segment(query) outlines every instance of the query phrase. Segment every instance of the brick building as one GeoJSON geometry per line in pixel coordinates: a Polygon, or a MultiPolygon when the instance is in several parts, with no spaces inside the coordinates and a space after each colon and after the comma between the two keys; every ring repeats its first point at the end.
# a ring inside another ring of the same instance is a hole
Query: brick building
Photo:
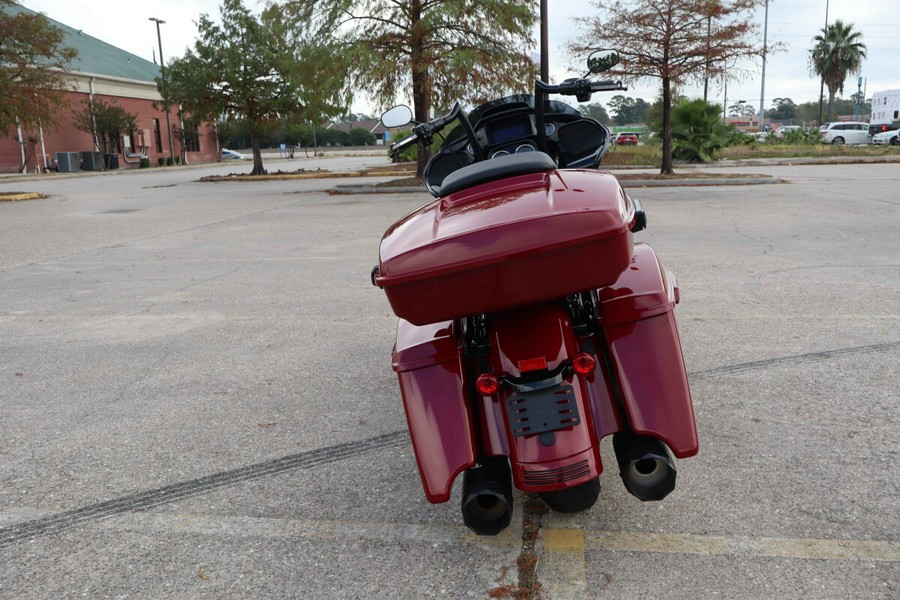
{"type": "MultiPolygon", "coordinates": [[[[159,158],[180,157],[190,163],[215,161],[219,155],[213,129],[204,125],[197,126],[189,121],[181,122],[174,107],[171,112],[170,120],[173,131],[184,131],[184,145],[173,132],[174,154],[170,148],[165,111],[152,105],[161,100],[155,81],[159,73],[158,65],[48,18],[53,25],[61,29],[65,35],[63,44],[78,50],[79,56],[72,64],[69,75],[70,91],[65,92],[66,105],[60,108],[56,122],[45,124],[35,130],[22,130],[21,140],[15,128],[0,137],[0,172],[17,172],[22,170],[22,157],[24,153],[26,169],[30,172],[56,168],[57,153],[99,151],[93,135],[74,128],[72,112],[83,110],[89,101],[96,99],[114,103],[137,116],[137,129],[118,139],[118,162],[120,168],[138,168],[143,157],[155,166],[159,158]]],[[[11,13],[32,12],[18,4],[0,9],[11,13]]]]}

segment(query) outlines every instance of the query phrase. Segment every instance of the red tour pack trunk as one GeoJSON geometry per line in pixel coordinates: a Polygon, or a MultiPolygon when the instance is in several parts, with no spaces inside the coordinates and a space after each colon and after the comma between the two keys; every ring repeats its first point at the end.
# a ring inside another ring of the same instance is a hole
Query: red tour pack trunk
{"type": "Polygon", "coordinates": [[[631,227],[635,212],[634,205],[614,177],[606,172],[579,170],[559,170],[522,175],[474,186],[428,203],[395,223],[385,234],[380,245],[380,261],[376,284],[383,288],[396,316],[419,325],[526,305],[612,284],[629,264],[633,247],[631,227]]]}

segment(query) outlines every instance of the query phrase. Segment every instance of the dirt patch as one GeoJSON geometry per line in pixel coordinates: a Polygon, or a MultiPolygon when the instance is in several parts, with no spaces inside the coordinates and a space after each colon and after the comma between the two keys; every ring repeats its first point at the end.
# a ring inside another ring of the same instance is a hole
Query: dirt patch
{"type": "Polygon", "coordinates": [[[232,182],[236,181],[245,182],[275,181],[338,178],[397,176],[407,175],[415,170],[410,171],[402,166],[389,166],[387,167],[379,167],[358,171],[347,171],[335,172],[321,169],[311,170],[302,169],[287,172],[281,171],[260,175],[238,174],[219,175],[202,177],[200,182],[232,182]]]}
{"type": "Polygon", "coordinates": [[[33,192],[0,192],[0,202],[7,202],[31,200],[48,198],[48,196],[33,192]]]}

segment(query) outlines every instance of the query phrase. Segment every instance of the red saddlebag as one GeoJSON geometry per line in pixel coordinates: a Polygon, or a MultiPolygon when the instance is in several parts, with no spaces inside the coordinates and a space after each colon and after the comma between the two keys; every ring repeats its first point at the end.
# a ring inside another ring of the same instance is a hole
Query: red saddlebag
{"type": "Polygon", "coordinates": [[[446,502],[449,498],[453,481],[458,474],[475,463],[474,441],[471,414],[465,400],[463,367],[452,322],[437,323],[419,327],[401,319],[398,324],[397,338],[392,357],[392,365],[398,376],[411,438],[426,497],[432,503],[446,502]]]}
{"type": "Polygon", "coordinates": [[[613,285],[600,289],[600,323],[606,335],[617,378],[621,385],[627,417],[635,433],[654,436],[664,440],[678,459],[698,453],[698,442],[690,391],[673,310],[679,296],[675,277],[662,266],[650,245],[635,244],[631,264],[613,285]]]}

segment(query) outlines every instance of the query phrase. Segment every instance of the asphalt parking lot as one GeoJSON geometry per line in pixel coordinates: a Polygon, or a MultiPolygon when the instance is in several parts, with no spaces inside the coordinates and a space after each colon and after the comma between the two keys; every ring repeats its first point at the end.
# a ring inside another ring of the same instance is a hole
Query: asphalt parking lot
{"type": "MultiPolygon", "coordinates": [[[[512,527],[495,538],[478,538],[461,524],[458,493],[445,505],[429,505],[422,494],[390,359],[395,323],[383,294],[368,283],[381,235],[391,223],[429,198],[423,194],[331,195],[335,179],[211,184],[196,181],[202,173],[235,170],[233,165],[104,176],[0,181],[0,190],[41,191],[49,198],[0,205],[0,598],[322,598],[541,598],[545,600],[657,598],[897,598],[900,594],[900,407],[900,164],[750,167],[786,180],[782,185],[630,189],[648,210],[649,228],[640,234],[678,276],[682,300],[677,311],[702,446],[698,457],[679,462],[679,487],[661,503],[642,503],[627,494],[617,476],[610,440],[604,441],[603,489],[596,507],[580,515],[539,514],[533,552],[535,578],[522,578],[524,497],[519,493],[512,527]]],[[[371,158],[327,162],[327,168],[353,168],[371,158]]]]}

